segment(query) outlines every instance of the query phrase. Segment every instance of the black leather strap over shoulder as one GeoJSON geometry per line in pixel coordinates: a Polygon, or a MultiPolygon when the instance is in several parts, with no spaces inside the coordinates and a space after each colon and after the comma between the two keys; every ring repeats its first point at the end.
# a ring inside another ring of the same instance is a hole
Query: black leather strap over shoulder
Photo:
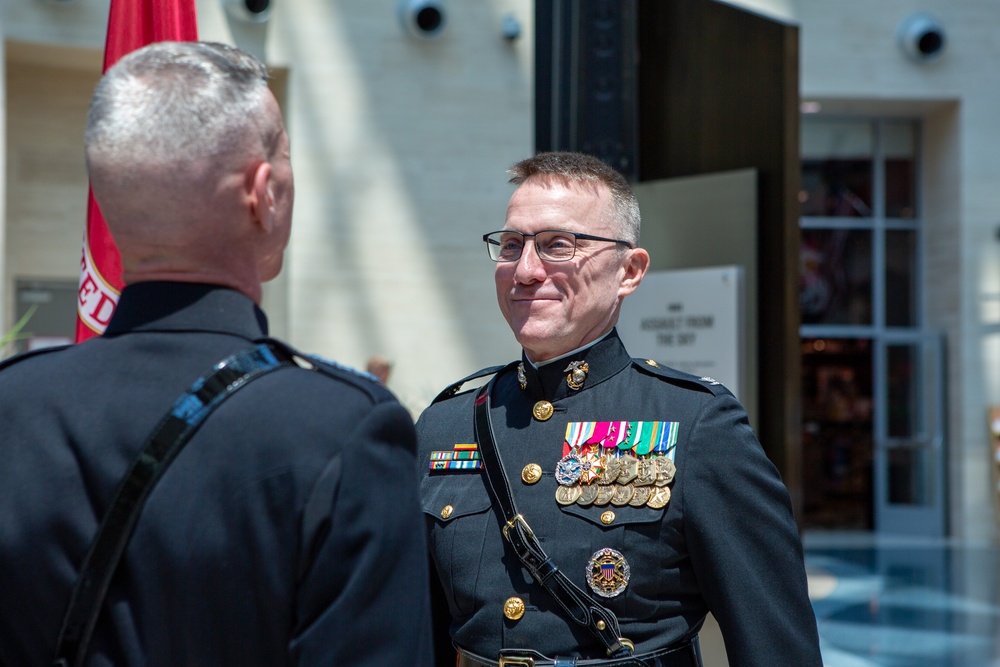
{"type": "Polygon", "coordinates": [[[294,365],[294,353],[282,343],[267,339],[253,348],[234,355],[216,364],[212,371],[199,379],[175,401],[174,405],[154,428],[118,486],[85,558],[60,630],[54,662],[58,667],[76,667],[82,664],[113,575],[123,555],[145,502],[151,491],[166,469],[209,415],[237,390],[260,376],[284,366],[294,365]]]}
{"type": "Polygon", "coordinates": [[[490,414],[490,395],[494,378],[477,392],[474,405],[476,436],[487,482],[487,487],[493,500],[499,507],[506,522],[502,532],[513,548],[520,561],[536,581],[546,589],[575,623],[585,627],[601,641],[611,658],[623,658],[633,655],[632,643],[622,638],[617,618],[612,612],[595,601],[568,578],[549,558],[523,516],[518,513],[494,438],[490,414]]]}

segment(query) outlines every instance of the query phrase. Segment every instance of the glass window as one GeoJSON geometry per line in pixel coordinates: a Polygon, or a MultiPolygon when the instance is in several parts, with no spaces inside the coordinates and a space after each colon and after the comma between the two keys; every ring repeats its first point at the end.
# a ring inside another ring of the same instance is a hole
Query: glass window
{"type": "Polygon", "coordinates": [[[882,140],[884,160],[885,184],[885,218],[915,219],[917,215],[916,188],[916,128],[913,122],[885,122],[882,128],[882,140]]]}
{"type": "Polygon", "coordinates": [[[913,327],[917,325],[917,233],[912,230],[887,230],[885,237],[886,241],[885,258],[885,324],[890,327],[913,327]]]}
{"type": "Polygon", "coordinates": [[[889,437],[903,439],[919,437],[924,431],[917,398],[922,394],[921,377],[917,370],[919,360],[916,347],[910,345],[887,345],[887,424],[889,437]]]}
{"type": "MultiPolygon", "coordinates": [[[[14,354],[59,344],[71,343],[75,335],[78,289],[75,283],[68,281],[39,281],[26,279],[17,281],[16,321],[25,318],[26,322],[16,338],[4,349],[0,349],[0,359],[6,354],[14,354]]],[[[0,330],[0,335],[6,333],[0,330]]]]}
{"type": "Polygon", "coordinates": [[[930,505],[932,498],[933,483],[929,474],[931,457],[925,448],[892,447],[888,452],[888,499],[891,504],[914,505],[930,505]]]}
{"type": "Polygon", "coordinates": [[[871,217],[873,208],[873,163],[874,137],[872,123],[865,121],[835,121],[817,120],[802,124],[801,146],[802,154],[802,190],[800,194],[800,214],[804,216],[833,217],[871,217]]]}
{"type": "Polygon", "coordinates": [[[871,281],[871,251],[872,233],[867,230],[837,229],[804,229],[802,233],[800,272],[801,315],[803,324],[870,325],[872,316],[871,281]]]}
{"type": "Polygon", "coordinates": [[[804,507],[806,524],[816,527],[871,529],[873,520],[871,499],[873,494],[872,375],[872,347],[867,339],[803,338],[802,343],[802,376],[804,507]]]}

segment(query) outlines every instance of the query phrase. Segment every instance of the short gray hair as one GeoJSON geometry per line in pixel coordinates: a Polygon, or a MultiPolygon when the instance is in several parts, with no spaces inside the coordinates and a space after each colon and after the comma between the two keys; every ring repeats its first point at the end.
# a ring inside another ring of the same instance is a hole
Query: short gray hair
{"type": "Polygon", "coordinates": [[[612,224],[618,237],[638,246],[640,233],[641,219],[639,207],[635,195],[622,175],[600,159],[587,154],[572,152],[543,152],[514,164],[508,171],[511,176],[509,183],[520,185],[533,176],[562,178],[567,181],[579,181],[601,183],[609,189],[612,201],[612,224]]]}
{"type": "Polygon", "coordinates": [[[128,54],[112,67],[98,83],[90,105],[84,139],[88,167],[100,166],[119,172],[157,166],[163,168],[200,164],[205,168],[217,161],[241,160],[256,154],[269,158],[272,144],[279,131],[267,109],[267,69],[256,58],[234,47],[210,42],[157,42],[128,54]]]}

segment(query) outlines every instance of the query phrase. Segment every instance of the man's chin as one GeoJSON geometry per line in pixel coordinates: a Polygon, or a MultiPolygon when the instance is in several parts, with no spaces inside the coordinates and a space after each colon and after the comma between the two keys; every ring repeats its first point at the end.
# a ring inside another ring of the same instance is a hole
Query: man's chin
{"type": "Polygon", "coordinates": [[[558,347],[558,343],[552,332],[523,327],[519,330],[515,331],[515,337],[517,341],[528,354],[529,358],[535,362],[541,361],[559,355],[552,350],[558,347]]]}

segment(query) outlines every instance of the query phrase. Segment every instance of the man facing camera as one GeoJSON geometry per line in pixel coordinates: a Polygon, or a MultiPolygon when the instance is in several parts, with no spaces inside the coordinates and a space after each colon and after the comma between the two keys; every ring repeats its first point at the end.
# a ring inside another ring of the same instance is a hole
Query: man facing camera
{"type": "Polygon", "coordinates": [[[758,442],[740,403],[721,384],[630,357],[615,331],[621,302],[638,287],[649,266],[649,254],[638,246],[640,219],[637,201],[622,176],[596,158],[576,153],[544,153],[516,164],[510,171],[514,186],[503,229],[483,236],[493,262],[499,307],[524,352],[520,360],[478,373],[446,389],[417,421],[421,494],[432,563],[435,637],[442,666],[453,645],[461,667],[506,665],[688,667],[702,664],[696,637],[709,611],[718,619],[732,666],[821,666],[816,623],[807,593],[802,551],[786,488],[758,442]],[[464,382],[479,375],[492,377],[480,390],[461,392],[464,382]]]}

